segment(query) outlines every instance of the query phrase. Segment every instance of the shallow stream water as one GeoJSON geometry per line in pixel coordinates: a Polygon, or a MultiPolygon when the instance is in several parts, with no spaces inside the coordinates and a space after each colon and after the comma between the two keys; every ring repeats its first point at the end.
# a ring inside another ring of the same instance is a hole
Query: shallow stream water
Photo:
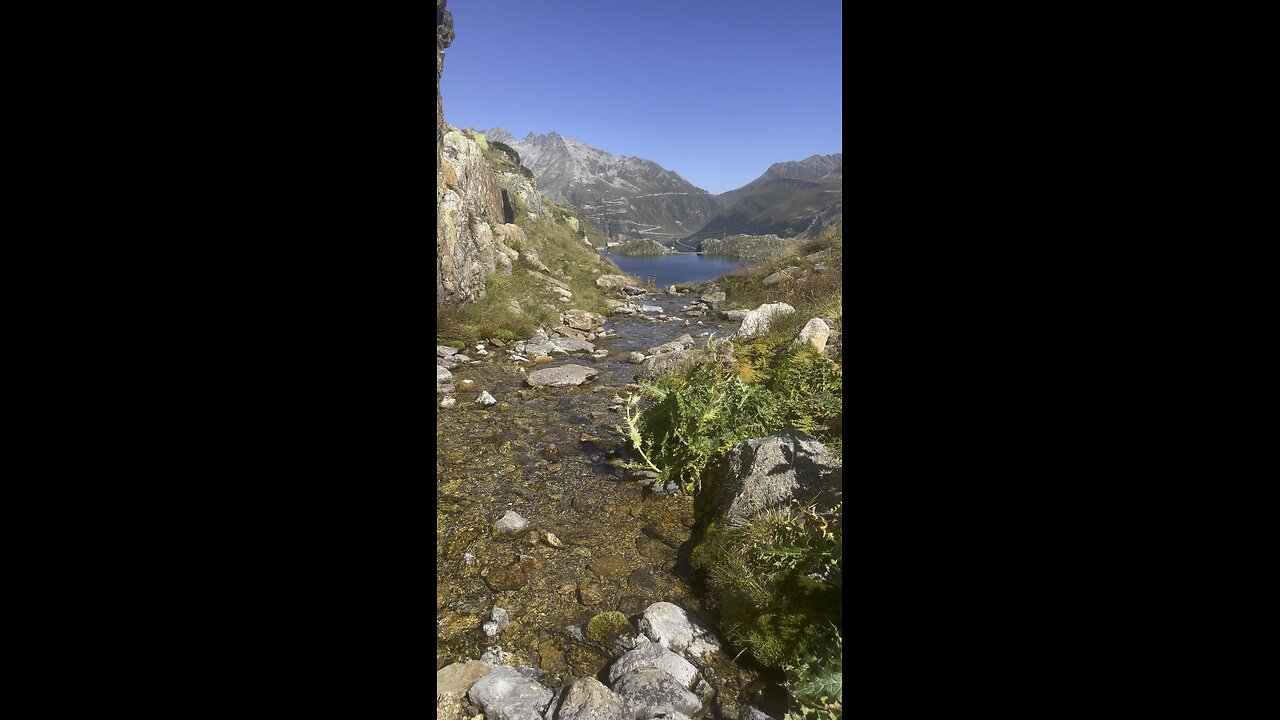
{"type": "MultiPolygon", "coordinates": [[[[475,362],[452,370],[457,405],[437,410],[437,665],[477,658],[492,644],[512,653],[511,664],[527,664],[547,671],[545,683],[554,688],[576,676],[597,675],[611,660],[572,638],[565,626],[583,624],[599,611],[618,610],[632,619],[653,602],[668,601],[709,619],[710,614],[693,588],[687,558],[693,521],[692,496],[649,496],[617,466],[628,455],[616,427],[625,424],[615,396],[625,398],[640,366],[626,362],[627,355],[677,338],[707,332],[723,339],[738,325],[704,316],[686,328],[677,310],[697,296],[653,294],[643,302],[662,306],[670,320],[658,323],[641,317],[610,317],[604,328],[616,330],[620,337],[592,341],[610,355],[597,361],[581,354],[558,356],[549,364],[525,364],[529,370],[565,364],[585,365],[601,374],[579,387],[529,388],[514,361],[496,347],[483,359],[468,349],[475,362]],[[490,527],[509,509],[530,521],[535,529],[514,542],[491,539],[490,527]],[[494,606],[508,610],[512,623],[495,638],[480,629],[494,606]],[[474,402],[486,389],[498,402],[485,408],[474,402]],[[550,531],[566,546],[554,549],[543,538],[550,531]]],[[[722,703],[756,679],[754,674],[730,663],[719,669],[722,703]]]]}

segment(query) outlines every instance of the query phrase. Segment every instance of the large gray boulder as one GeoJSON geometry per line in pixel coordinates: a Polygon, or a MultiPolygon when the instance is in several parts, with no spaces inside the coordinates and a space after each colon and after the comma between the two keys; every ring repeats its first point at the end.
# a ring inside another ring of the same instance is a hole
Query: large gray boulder
{"type": "Polygon", "coordinates": [[[657,602],[646,608],[637,624],[642,634],[654,643],[678,653],[685,653],[694,658],[699,658],[707,653],[720,650],[720,645],[713,632],[706,624],[677,605],[667,602],[657,602]]]}
{"type": "Polygon", "coordinates": [[[736,337],[750,337],[765,333],[777,317],[795,312],[795,308],[785,303],[762,304],[759,308],[747,312],[743,318],[741,325],[734,335],[736,337]]]}
{"type": "Polygon", "coordinates": [[[452,376],[451,372],[447,369],[437,364],[437,387],[439,387],[450,383],[452,376]]]}
{"type": "Polygon", "coordinates": [[[553,697],[552,691],[508,665],[495,668],[472,686],[468,693],[470,701],[483,710],[487,720],[543,720],[543,712],[553,697]]]}
{"type": "Polygon", "coordinates": [[[547,720],[626,720],[630,717],[629,709],[621,696],[611,690],[594,677],[580,677],[567,686],[554,712],[548,715],[547,720]]]}
{"type": "Polygon", "coordinates": [[[730,450],[716,478],[716,513],[723,517],[749,517],[768,507],[788,504],[794,499],[806,504],[816,503],[820,510],[828,509],[841,500],[842,486],[842,471],[839,463],[821,442],[803,432],[787,428],[775,434],[741,443],[730,450]]]}
{"type": "Polygon", "coordinates": [[[655,668],[662,671],[676,679],[686,688],[692,688],[698,677],[697,669],[685,659],[658,643],[642,641],[632,650],[623,655],[609,668],[608,677],[610,682],[614,682],[623,675],[642,668],[655,668]]]}
{"type": "Polygon", "coordinates": [[[657,715],[678,712],[691,717],[701,709],[702,704],[698,697],[674,678],[661,670],[651,667],[634,670],[621,676],[614,682],[613,689],[626,701],[631,718],[635,720],[649,720],[657,715]]]}
{"type": "Polygon", "coordinates": [[[542,369],[529,373],[526,379],[527,384],[534,387],[545,386],[573,386],[580,385],[598,375],[598,371],[584,366],[570,364],[542,369]]]}

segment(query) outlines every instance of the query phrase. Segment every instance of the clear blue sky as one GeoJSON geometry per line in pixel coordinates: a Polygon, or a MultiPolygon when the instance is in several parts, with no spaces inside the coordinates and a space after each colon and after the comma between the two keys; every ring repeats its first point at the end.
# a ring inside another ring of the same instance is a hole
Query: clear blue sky
{"type": "Polygon", "coordinates": [[[454,15],[456,38],[445,54],[441,91],[446,123],[483,130],[500,126],[519,138],[554,131],[615,154],[648,158],[712,193],[722,193],[753,181],[773,163],[842,151],[842,14],[840,0],[450,0],[447,7],[454,15]]]}

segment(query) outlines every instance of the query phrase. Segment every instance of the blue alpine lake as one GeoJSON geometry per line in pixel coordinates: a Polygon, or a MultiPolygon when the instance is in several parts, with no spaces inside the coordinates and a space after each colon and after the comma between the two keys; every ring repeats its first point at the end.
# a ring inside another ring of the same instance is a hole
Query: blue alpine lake
{"type": "Polygon", "coordinates": [[[705,255],[694,253],[681,253],[657,256],[633,256],[610,253],[602,253],[625,273],[643,281],[647,278],[656,278],[654,285],[661,287],[679,283],[707,281],[736,270],[756,265],[757,261],[727,256],[705,255]]]}

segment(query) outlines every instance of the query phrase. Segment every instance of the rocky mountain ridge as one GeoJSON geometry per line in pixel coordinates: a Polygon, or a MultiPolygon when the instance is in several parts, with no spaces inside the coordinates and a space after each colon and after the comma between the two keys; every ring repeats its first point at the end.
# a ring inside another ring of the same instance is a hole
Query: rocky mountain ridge
{"type": "Polygon", "coordinates": [[[625,234],[659,238],[673,238],[689,234],[710,220],[722,207],[715,195],[693,185],[679,175],[648,159],[630,156],[617,156],[581,141],[552,132],[542,135],[529,134],[519,140],[501,127],[484,131],[486,138],[506,144],[518,151],[522,163],[533,172],[541,192],[552,199],[578,209],[609,236],[625,234]]]}
{"type": "Polygon", "coordinates": [[[679,242],[680,249],[702,249],[702,240],[730,235],[775,235],[786,238],[811,239],[842,217],[842,193],[843,167],[842,152],[829,155],[814,155],[799,161],[776,163],[757,179],[746,185],[718,196],[724,209],[697,231],[679,242]]]}

